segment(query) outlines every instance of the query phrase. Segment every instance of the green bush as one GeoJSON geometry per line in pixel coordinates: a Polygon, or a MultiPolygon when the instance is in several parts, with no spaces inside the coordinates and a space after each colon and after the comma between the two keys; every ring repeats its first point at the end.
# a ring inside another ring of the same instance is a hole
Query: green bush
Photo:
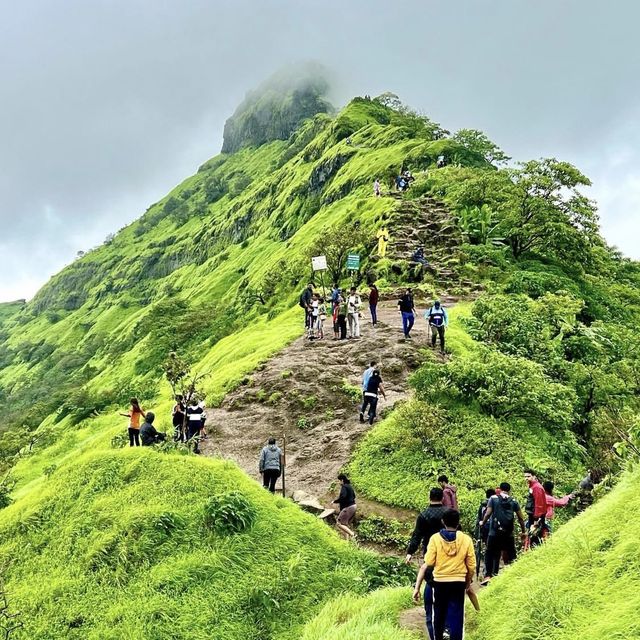
{"type": "Polygon", "coordinates": [[[230,492],[213,496],[204,506],[204,524],[209,529],[223,535],[241,532],[253,526],[257,516],[256,508],[243,494],[237,491],[230,492]]]}

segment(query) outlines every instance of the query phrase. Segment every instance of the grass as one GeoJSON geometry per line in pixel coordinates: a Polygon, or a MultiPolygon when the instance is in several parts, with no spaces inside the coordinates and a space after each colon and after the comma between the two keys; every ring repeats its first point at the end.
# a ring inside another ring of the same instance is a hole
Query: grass
{"type": "Polygon", "coordinates": [[[291,637],[322,601],[347,589],[356,593],[366,588],[365,569],[373,557],[350,548],[325,526],[287,501],[272,497],[230,463],[191,456],[168,455],[144,449],[89,453],[59,466],[41,487],[0,513],[0,560],[13,611],[19,611],[23,626],[11,638],[28,639],[168,638],[242,640],[291,637]],[[244,509],[252,516],[241,520],[239,532],[210,526],[206,516],[212,496],[231,496],[236,514],[244,509]]]}
{"type": "Polygon", "coordinates": [[[632,517],[640,508],[640,471],[628,474],[613,491],[585,512],[562,527],[545,546],[521,558],[517,563],[500,574],[481,595],[481,613],[470,620],[468,639],[473,640],[530,640],[537,637],[552,640],[600,640],[607,637],[628,640],[640,637],[640,619],[637,614],[640,604],[640,559],[632,517]],[[505,606],[510,614],[505,616],[505,606]]]}

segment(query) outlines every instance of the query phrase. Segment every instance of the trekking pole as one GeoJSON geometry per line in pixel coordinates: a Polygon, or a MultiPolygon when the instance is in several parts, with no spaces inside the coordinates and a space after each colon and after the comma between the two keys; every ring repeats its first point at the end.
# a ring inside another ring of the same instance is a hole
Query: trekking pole
{"type": "Polygon", "coordinates": [[[286,497],[285,490],[285,480],[286,458],[286,434],[283,434],[283,457],[282,480],[282,494],[283,498],[286,497]]]}

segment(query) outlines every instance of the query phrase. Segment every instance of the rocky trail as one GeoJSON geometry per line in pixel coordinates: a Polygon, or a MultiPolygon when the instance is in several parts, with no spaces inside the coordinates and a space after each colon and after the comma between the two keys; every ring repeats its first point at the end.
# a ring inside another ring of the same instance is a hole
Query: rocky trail
{"type": "MultiPolygon", "coordinates": [[[[281,446],[286,435],[286,492],[289,496],[298,489],[324,500],[334,484],[337,475],[348,461],[357,442],[371,425],[359,421],[361,374],[372,359],[379,363],[387,396],[386,400],[381,398],[378,409],[379,416],[409,396],[408,376],[424,358],[419,353],[427,347],[427,328],[423,317],[417,317],[411,341],[405,341],[402,334],[400,317],[395,300],[382,301],[378,307],[379,324],[371,327],[368,305],[364,303],[360,338],[334,342],[330,321],[325,326],[325,339],[310,340],[300,337],[246,378],[245,383],[227,395],[219,408],[208,410],[208,436],[201,445],[204,454],[232,459],[250,475],[258,479],[258,454],[270,436],[276,437],[281,446]]],[[[443,298],[443,303],[450,307],[455,300],[443,298]]]]}

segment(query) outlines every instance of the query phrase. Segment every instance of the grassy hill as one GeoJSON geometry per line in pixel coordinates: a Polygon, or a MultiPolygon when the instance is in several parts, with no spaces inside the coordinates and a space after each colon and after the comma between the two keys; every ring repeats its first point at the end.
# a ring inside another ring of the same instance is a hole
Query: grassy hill
{"type": "MultiPolygon", "coordinates": [[[[607,246],[599,235],[595,206],[582,194],[589,180],[570,165],[550,158],[504,169],[502,153],[479,132],[464,130],[453,135],[388,96],[355,99],[333,116],[318,83],[301,92],[283,90],[276,123],[261,120],[278,99],[272,85],[248,98],[229,124],[229,152],[214,157],[131,224],[60,272],[27,304],[0,307],[0,469],[2,473],[0,523],[0,564],[11,610],[20,611],[23,625],[11,638],[108,638],[183,638],[277,638],[372,637],[410,637],[397,628],[395,615],[406,604],[406,591],[369,592],[377,586],[402,582],[390,563],[348,547],[319,523],[284,501],[267,496],[235,466],[168,446],[159,451],[122,450],[126,420],[118,416],[133,395],[155,411],[159,429],[170,431],[171,390],[161,366],[174,351],[204,377],[200,386],[212,406],[302,332],[298,293],[311,276],[310,255],[358,252],[363,261],[354,283],[374,279],[389,298],[410,283],[424,299],[451,292],[462,301],[453,309],[445,357],[426,351],[411,381],[415,396],[364,436],[349,465],[359,493],[391,506],[421,508],[437,473],[445,471],[457,482],[467,525],[484,488],[507,478],[517,485],[522,466],[530,464],[568,490],[588,465],[602,475],[620,472],[613,446],[634,423],[640,389],[640,355],[635,337],[640,319],[640,268],[607,246]],[[406,195],[392,192],[393,178],[406,168],[417,178],[406,195]],[[389,253],[382,259],[376,253],[376,233],[384,226],[390,231],[389,253]],[[410,258],[422,246],[430,264],[424,267],[410,258]],[[372,181],[381,179],[385,197],[373,198],[372,181]],[[448,166],[435,169],[441,154],[448,166]]],[[[343,287],[350,282],[341,257],[331,265],[343,287]]],[[[612,497],[598,509],[614,509],[612,497]]]]}

